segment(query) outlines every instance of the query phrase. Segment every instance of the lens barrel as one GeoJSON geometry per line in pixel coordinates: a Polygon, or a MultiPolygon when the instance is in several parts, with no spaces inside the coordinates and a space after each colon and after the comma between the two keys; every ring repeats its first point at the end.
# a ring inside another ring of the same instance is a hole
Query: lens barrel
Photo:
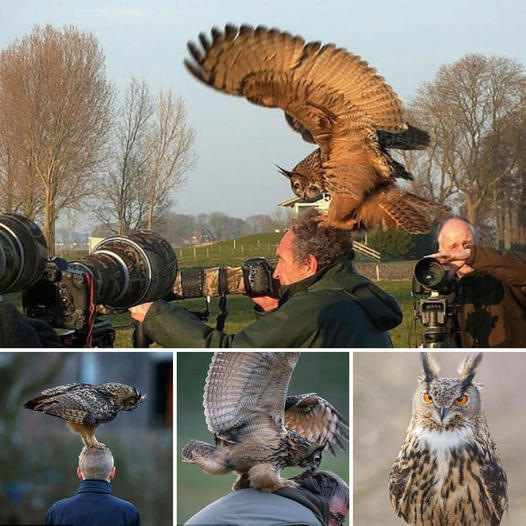
{"type": "Polygon", "coordinates": [[[46,264],[48,252],[46,242],[41,230],[34,222],[17,214],[2,214],[0,218],[0,294],[26,289],[40,278],[46,264]]]}
{"type": "Polygon", "coordinates": [[[414,275],[417,281],[425,288],[431,290],[439,290],[447,283],[447,275],[448,269],[437,260],[431,257],[424,257],[417,262],[414,269],[414,275]]]}
{"type": "Polygon", "coordinates": [[[172,289],[177,272],[177,261],[173,250],[167,241],[159,235],[148,232],[138,232],[125,237],[121,236],[114,236],[103,240],[95,246],[92,253],[70,264],[71,267],[89,272],[95,283],[95,303],[104,305],[112,309],[123,309],[142,303],[155,300],[167,295],[172,289]]]}

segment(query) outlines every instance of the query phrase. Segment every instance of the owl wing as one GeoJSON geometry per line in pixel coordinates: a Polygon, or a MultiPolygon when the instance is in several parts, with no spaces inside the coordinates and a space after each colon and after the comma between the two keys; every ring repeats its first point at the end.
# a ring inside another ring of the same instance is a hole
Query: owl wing
{"type": "Polygon", "coordinates": [[[493,450],[488,460],[480,466],[480,470],[486,491],[493,507],[493,513],[496,518],[495,523],[496,525],[500,524],[504,512],[507,508],[508,495],[507,494],[507,478],[502,465],[498,451],[493,442],[493,450]]]}
{"type": "Polygon", "coordinates": [[[260,26],[255,29],[249,26],[234,27],[228,24],[223,32],[213,28],[211,43],[203,33],[199,36],[203,50],[190,42],[188,47],[195,61],[186,60],[185,63],[190,72],[200,80],[225,93],[246,97],[250,102],[267,107],[280,107],[289,117],[289,123],[304,136],[313,138],[320,147],[327,178],[327,191],[332,192],[345,192],[358,201],[375,185],[377,179],[392,176],[391,168],[379,144],[376,129],[397,132],[408,128],[402,118],[400,102],[391,87],[361,58],[331,44],[322,47],[319,42],[305,43],[301,37],[260,26]],[[311,135],[300,132],[303,128],[311,135]]]}
{"type": "Polygon", "coordinates": [[[309,393],[300,395],[287,397],[285,405],[285,425],[288,429],[293,431],[313,442],[318,447],[327,447],[333,456],[335,455],[334,446],[344,449],[343,440],[348,440],[348,424],[339,412],[327,401],[315,393],[309,393]]]}
{"type": "Polygon", "coordinates": [[[392,506],[398,516],[403,518],[408,522],[406,507],[408,503],[407,502],[406,493],[411,483],[412,477],[411,463],[402,451],[393,464],[389,473],[388,483],[389,489],[389,494],[392,506]]]}
{"type": "Polygon", "coordinates": [[[283,427],[283,414],[288,383],[299,356],[299,352],[216,352],[212,359],[206,380],[203,402],[206,422],[209,430],[219,439],[231,443],[236,443],[256,435],[260,438],[264,436],[275,436],[283,427]]]}
{"type": "Polygon", "coordinates": [[[68,384],[47,389],[43,391],[41,395],[26,402],[23,407],[61,418],[65,420],[81,424],[95,425],[112,420],[116,414],[108,400],[111,396],[107,391],[91,384],[68,384]]]}

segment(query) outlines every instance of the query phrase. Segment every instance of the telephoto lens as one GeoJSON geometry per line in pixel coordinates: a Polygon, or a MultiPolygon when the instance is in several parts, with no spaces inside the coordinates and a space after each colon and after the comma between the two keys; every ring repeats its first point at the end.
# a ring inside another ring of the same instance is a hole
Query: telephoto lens
{"type": "Polygon", "coordinates": [[[46,264],[48,253],[47,244],[40,228],[32,221],[22,216],[15,214],[2,214],[0,218],[0,294],[11,292],[20,291],[30,286],[40,278],[46,264]]]}
{"type": "Polygon", "coordinates": [[[273,293],[272,268],[265,258],[259,257],[246,260],[242,267],[230,267],[222,268],[218,267],[204,268],[184,269],[178,273],[173,288],[175,299],[222,296],[227,294],[269,295],[273,293]]]}
{"type": "Polygon", "coordinates": [[[89,273],[94,283],[94,303],[103,305],[111,309],[125,309],[138,304],[155,300],[167,295],[172,289],[177,272],[177,261],[173,250],[167,241],[157,234],[148,232],[137,232],[127,236],[114,236],[103,240],[95,246],[92,253],[70,264],[70,268],[82,270],[89,273]]]}

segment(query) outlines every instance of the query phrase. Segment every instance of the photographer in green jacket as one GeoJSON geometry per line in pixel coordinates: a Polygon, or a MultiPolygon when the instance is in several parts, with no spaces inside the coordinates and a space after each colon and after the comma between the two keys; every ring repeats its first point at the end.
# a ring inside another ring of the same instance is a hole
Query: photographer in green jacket
{"type": "Polygon", "coordinates": [[[252,299],[266,314],[235,334],[230,335],[211,328],[176,302],[169,303],[161,300],[130,308],[133,318],[144,323],[144,330],[151,339],[166,347],[218,347],[257,348],[330,347],[334,348],[357,347],[392,347],[388,332],[402,321],[402,314],[394,298],[384,292],[366,278],[357,274],[352,265],[352,241],[348,231],[331,228],[318,227],[317,214],[307,213],[299,218],[284,235],[277,248],[278,262],[272,277],[279,282],[279,297],[253,297],[252,299]]]}

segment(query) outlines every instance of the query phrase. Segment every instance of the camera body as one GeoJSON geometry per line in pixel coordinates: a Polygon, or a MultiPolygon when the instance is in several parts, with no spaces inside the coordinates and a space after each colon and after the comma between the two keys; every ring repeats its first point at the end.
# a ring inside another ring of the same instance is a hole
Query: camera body
{"type": "Polygon", "coordinates": [[[460,331],[458,326],[457,315],[460,306],[458,302],[458,282],[453,276],[450,267],[442,264],[436,259],[429,257],[424,257],[415,264],[412,286],[412,292],[414,307],[414,317],[423,325],[422,342],[421,346],[427,348],[439,348],[460,347],[460,331]]]}

